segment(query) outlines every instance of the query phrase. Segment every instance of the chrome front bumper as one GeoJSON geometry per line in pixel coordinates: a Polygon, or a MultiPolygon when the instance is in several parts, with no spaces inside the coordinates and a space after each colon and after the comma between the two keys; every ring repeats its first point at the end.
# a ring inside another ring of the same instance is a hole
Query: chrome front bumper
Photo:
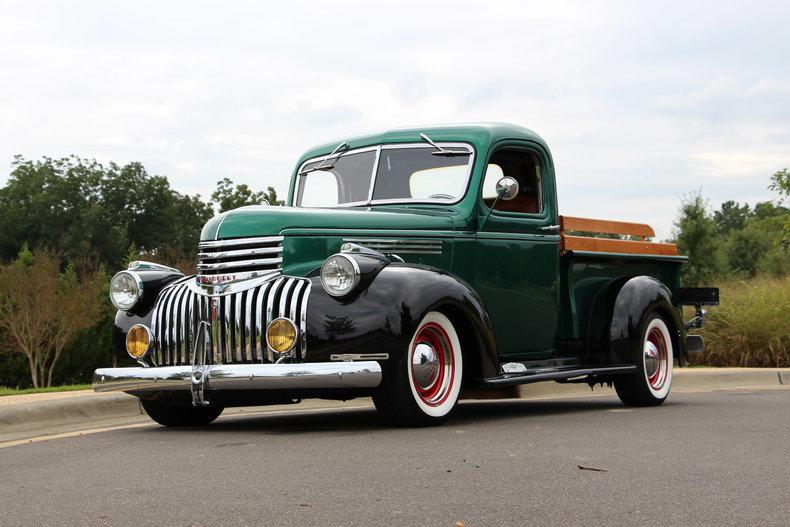
{"type": "Polygon", "coordinates": [[[382,377],[380,364],[374,361],[308,363],[286,364],[258,364],[208,365],[198,368],[190,366],[103,368],[95,370],[93,377],[93,389],[97,392],[121,391],[125,392],[166,391],[180,390],[189,391],[197,384],[204,390],[259,390],[282,389],[371,388],[378,386],[382,377]]]}

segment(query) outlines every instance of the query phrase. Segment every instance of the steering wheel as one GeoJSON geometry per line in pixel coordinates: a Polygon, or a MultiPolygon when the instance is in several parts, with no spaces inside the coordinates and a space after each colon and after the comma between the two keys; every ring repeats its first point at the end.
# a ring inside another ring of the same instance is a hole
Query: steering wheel
{"type": "Polygon", "coordinates": [[[454,199],[454,196],[448,194],[440,193],[436,193],[438,194],[433,194],[427,197],[430,199],[450,199],[450,200],[454,199]]]}

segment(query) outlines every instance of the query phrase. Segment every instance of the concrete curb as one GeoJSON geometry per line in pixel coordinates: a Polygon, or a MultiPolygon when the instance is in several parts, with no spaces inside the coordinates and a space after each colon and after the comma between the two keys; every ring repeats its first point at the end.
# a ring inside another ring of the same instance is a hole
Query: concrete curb
{"type": "MultiPolygon", "coordinates": [[[[27,400],[22,396],[16,396],[15,403],[0,405],[0,443],[37,436],[107,426],[145,422],[149,419],[142,414],[136,398],[123,393],[82,394],[77,396],[65,393],[61,398],[38,399],[32,396],[27,400]]],[[[690,368],[675,370],[673,381],[673,392],[685,392],[718,389],[764,388],[790,386],[790,368],[690,368]]],[[[590,388],[584,384],[563,384],[547,382],[520,386],[521,398],[573,397],[590,394],[590,388]]],[[[343,408],[351,405],[343,402],[308,401],[297,406],[279,406],[240,409],[232,413],[246,413],[254,411],[315,408],[343,408]]],[[[614,394],[612,389],[595,387],[595,393],[614,394]]],[[[353,406],[368,405],[370,400],[358,400],[353,406]]]]}

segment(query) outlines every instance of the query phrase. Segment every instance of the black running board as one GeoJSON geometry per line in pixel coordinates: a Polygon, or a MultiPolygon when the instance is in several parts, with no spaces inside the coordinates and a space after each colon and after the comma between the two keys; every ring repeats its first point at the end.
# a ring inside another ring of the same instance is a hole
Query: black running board
{"type": "Polygon", "coordinates": [[[484,379],[483,384],[490,386],[506,386],[553,380],[560,381],[578,377],[598,377],[606,375],[614,375],[631,373],[636,370],[636,365],[626,365],[624,366],[601,367],[595,368],[582,368],[552,371],[548,372],[505,374],[495,377],[484,379]]]}

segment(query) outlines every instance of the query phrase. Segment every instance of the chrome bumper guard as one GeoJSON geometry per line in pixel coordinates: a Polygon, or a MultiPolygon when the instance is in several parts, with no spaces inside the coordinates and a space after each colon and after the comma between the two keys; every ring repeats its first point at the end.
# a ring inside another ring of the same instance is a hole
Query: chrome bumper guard
{"type": "Polygon", "coordinates": [[[93,378],[93,389],[97,392],[121,391],[128,392],[194,390],[194,385],[199,384],[201,390],[259,390],[282,389],[371,388],[378,386],[382,377],[380,364],[374,361],[353,362],[274,364],[206,365],[199,369],[189,366],[102,368],[94,371],[93,378]]]}

